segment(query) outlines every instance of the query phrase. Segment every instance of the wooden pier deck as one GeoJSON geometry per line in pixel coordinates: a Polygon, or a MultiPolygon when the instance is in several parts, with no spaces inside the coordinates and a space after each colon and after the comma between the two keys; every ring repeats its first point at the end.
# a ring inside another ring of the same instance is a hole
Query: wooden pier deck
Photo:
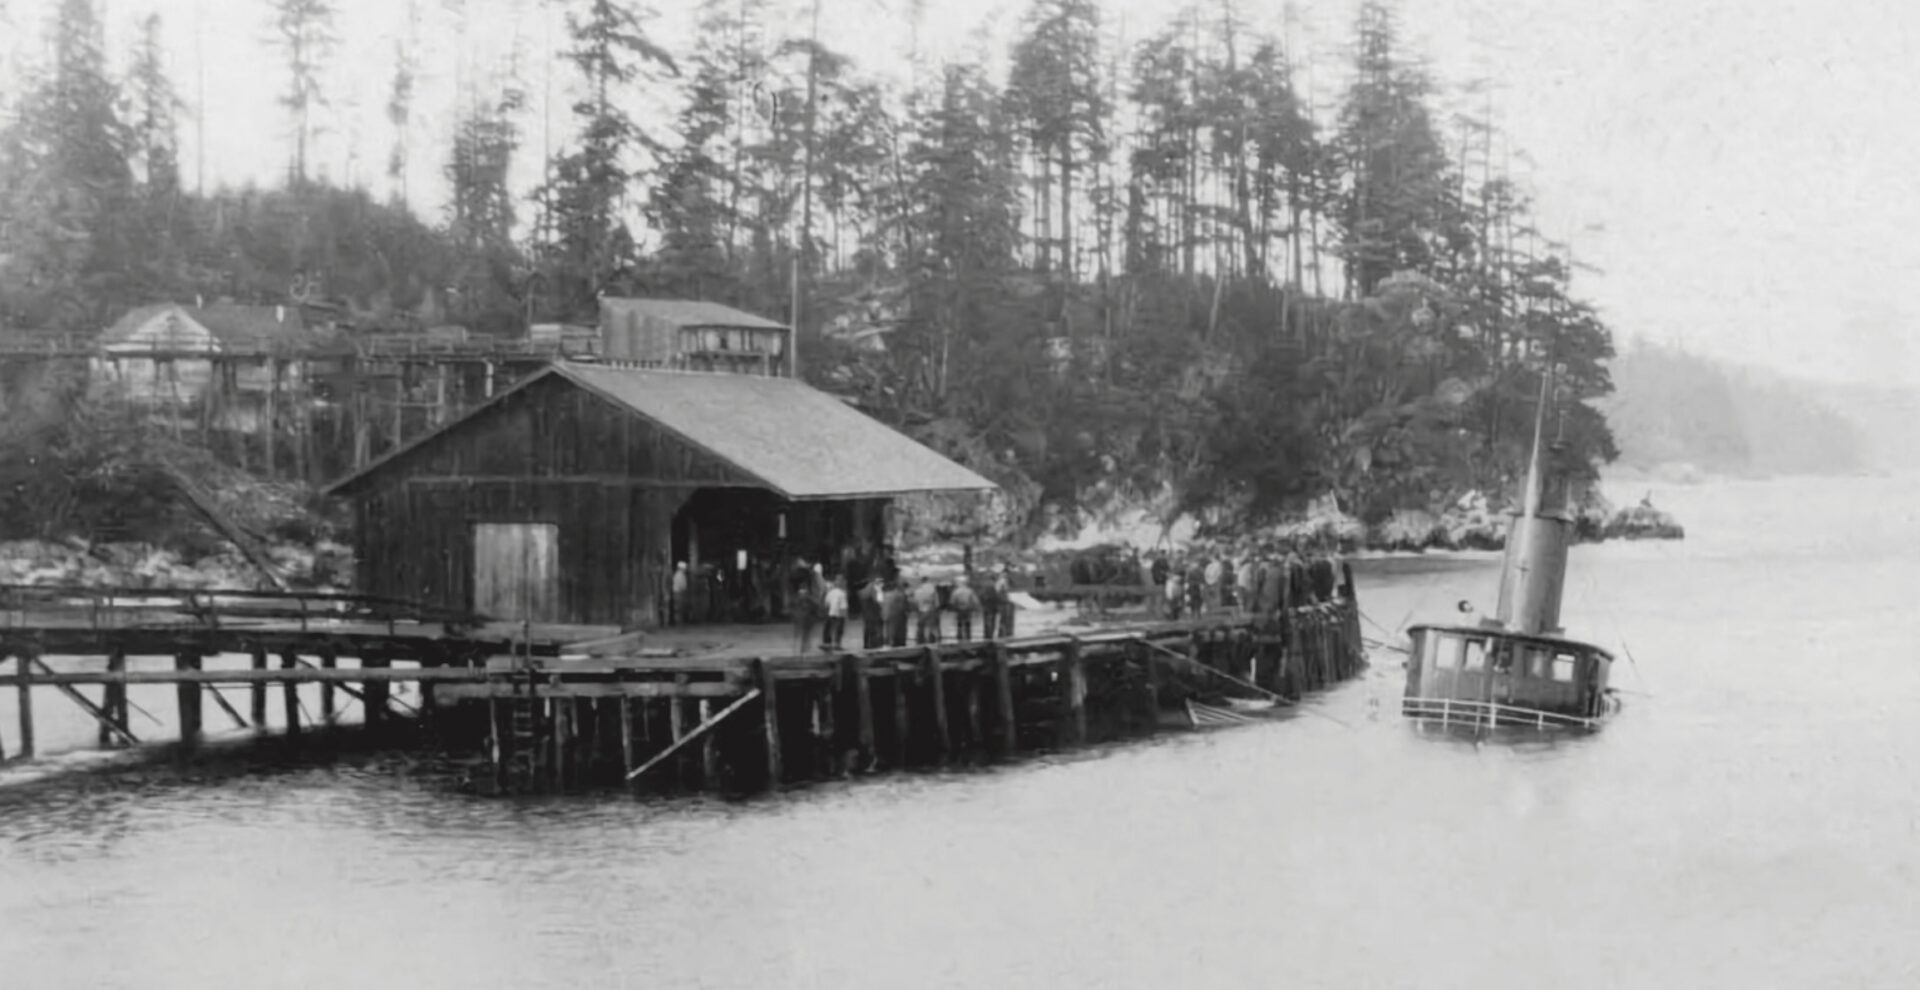
{"type": "Polygon", "coordinates": [[[791,656],[729,648],[685,656],[653,637],[600,627],[510,624],[348,595],[0,588],[0,687],[17,691],[21,725],[14,756],[32,756],[34,690],[59,692],[97,721],[103,748],[139,744],[128,719],[127,689],[135,685],[174,685],[181,745],[191,749],[202,736],[201,700],[210,696],[236,724],[265,731],[271,693],[280,693],[286,735],[334,722],[336,689],[360,701],[370,727],[390,720],[393,684],[418,685],[421,718],[433,721],[439,737],[484,754],[491,771],[475,784],[490,791],[554,790],[596,785],[753,790],[853,772],[977,761],[1147,734],[1192,717],[1192,702],[1231,721],[1232,704],[1288,707],[1310,692],[1355,675],[1365,664],[1356,605],[1350,601],[1305,606],[1270,616],[1220,615],[1193,620],[1039,632],[1017,638],[791,656]],[[48,656],[106,658],[100,669],[55,670],[48,656]],[[319,685],[320,713],[304,719],[295,693],[304,685],[319,685]],[[246,686],[252,717],[242,716],[216,688],[246,686]],[[250,657],[247,666],[204,664],[221,653],[250,657]]]}

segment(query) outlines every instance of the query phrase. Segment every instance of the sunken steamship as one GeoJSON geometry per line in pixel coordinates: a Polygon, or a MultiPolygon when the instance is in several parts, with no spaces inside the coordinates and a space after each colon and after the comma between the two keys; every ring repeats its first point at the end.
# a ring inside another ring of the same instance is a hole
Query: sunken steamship
{"type": "Polygon", "coordinates": [[[1607,685],[1613,656],[1599,647],[1565,636],[1559,621],[1568,554],[1575,526],[1569,507],[1569,485],[1560,464],[1565,444],[1558,438],[1542,449],[1553,375],[1544,374],[1522,504],[1510,521],[1495,616],[1473,625],[1420,624],[1412,627],[1402,714],[1424,725],[1592,730],[1617,708],[1617,698],[1607,685]]]}

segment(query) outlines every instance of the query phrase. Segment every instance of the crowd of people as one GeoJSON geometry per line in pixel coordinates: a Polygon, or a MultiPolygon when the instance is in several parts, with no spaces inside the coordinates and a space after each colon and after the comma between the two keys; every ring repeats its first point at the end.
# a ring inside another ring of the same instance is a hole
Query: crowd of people
{"type": "Polygon", "coordinates": [[[914,646],[938,644],[947,639],[945,613],[952,612],[953,642],[973,642],[977,623],[981,639],[1011,637],[1016,623],[1010,569],[1006,567],[985,574],[963,573],[948,587],[937,586],[930,574],[921,574],[915,581],[886,567],[853,589],[844,575],[828,575],[820,565],[802,561],[796,567],[790,590],[791,611],[797,651],[845,649],[849,620],[858,615],[862,649],[908,646],[910,629],[914,646]],[[816,628],[821,634],[817,644],[813,641],[816,628]]]}
{"type": "Polygon", "coordinates": [[[1271,614],[1292,608],[1353,598],[1352,565],[1341,559],[1331,541],[1306,542],[1297,540],[1202,549],[1185,554],[1156,553],[1136,559],[1142,582],[1154,591],[1147,596],[1149,610],[1157,616],[1173,620],[1222,611],[1256,615],[1271,614]]]}
{"type": "MultiPolygon", "coordinates": [[[[970,567],[949,585],[938,585],[931,574],[905,575],[889,561],[870,567],[829,572],[820,564],[796,559],[783,590],[798,652],[846,649],[849,625],[858,620],[861,649],[909,646],[938,644],[948,639],[949,614],[953,642],[1011,637],[1014,633],[1013,568],[1006,564],[977,573],[970,567]]],[[[1294,608],[1353,597],[1353,571],[1330,541],[1295,541],[1194,547],[1182,552],[1134,552],[1113,562],[1121,568],[1137,568],[1138,575],[1102,574],[1114,584],[1146,585],[1149,617],[1170,620],[1213,614],[1272,615],[1294,608]]],[[[671,577],[672,621],[700,620],[689,605],[693,580],[682,562],[671,577]]]]}

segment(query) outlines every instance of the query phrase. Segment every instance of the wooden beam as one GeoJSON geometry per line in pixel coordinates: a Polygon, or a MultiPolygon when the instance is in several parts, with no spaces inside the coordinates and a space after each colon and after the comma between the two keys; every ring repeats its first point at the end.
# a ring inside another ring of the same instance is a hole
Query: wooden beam
{"type": "Polygon", "coordinates": [[[763,486],[718,480],[676,479],[614,475],[464,475],[460,476],[413,476],[406,479],[406,485],[422,487],[460,487],[482,485],[578,485],[635,488],[669,488],[688,489],[713,488],[758,488],[763,486]]]}
{"type": "MultiPolygon", "coordinates": [[[[696,681],[681,685],[660,681],[628,682],[596,682],[541,684],[536,688],[541,697],[654,699],[658,698],[735,699],[743,690],[738,684],[718,681],[696,681]]],[[[503,681],[484,683],[436,683],[435,702],[442,705],[462,701],[525,697],[525,693],[510,683],[503,681]]]]}
{"type": "Polygon", "coordinates": [[[761,697],[761,689],[753,688],[725,708],[702,721],[699,725],[673,742],[668,748],[657,754],[639,767],[626,772],[626,781],[634,780],[672,756],[682,748],[709,732],[722,721],[757,698],[761,697]]]}
{"type": "MultiPolygon", "coordinates": [[[[197,482],[170,461],[162,458],[155,461],[160,470],[187,499],[191,506],[240,552],[277,591],[286,591],[286,584],[274,569],[271,560],[259,543],[222,513],[209,494],[202,490],[197,482]]],[[[273,475],[272,430],[269,424],[267,434],[267,471],[269,476],[273,475]]],[[[272,406],[269,400],[268,415],[272,416],[272,406]]]]}
{"type": "MultiPolygon", "coordinates": [[[[281,668],[256,671],[249,669],[192,669],[129,671],[80,671],[38,675],[31,679],[34,684],[94,685],[99,684],[157,684],[198,683],[249,684],[263,681],[272,685],[285,682],[349,684],[363,682],[394,682],[483,683],[489,675],[480,668],[343,668],[330,670],[304,665],[289,667],[283,664],[281,668]]],[[[18,676],[0,677],[0,687],[17,686],[21,680],[18,676]]]]}
{"type": "MultiPolygon", "coordinates": [[[[122,739],[128,745],[139,745],[138,740],[114,721],[110,708],[102,705],[96,705],[69,685],[54,685],[57,689],[78,705],[98,722],[103,741],[117,738],[122,739]]],[[[51,668],[36,658],[32,664],[41,670],[51,672],[51,668]]]]}
{"type": "Polygon", "coordinates": [[[240,714],[225,698],[216,685],[202,685],[202,689],[215,700],[216,704],[226,713],[235,724],[236,728],[247,729],[254,725],[244,718],[240,714]]]}

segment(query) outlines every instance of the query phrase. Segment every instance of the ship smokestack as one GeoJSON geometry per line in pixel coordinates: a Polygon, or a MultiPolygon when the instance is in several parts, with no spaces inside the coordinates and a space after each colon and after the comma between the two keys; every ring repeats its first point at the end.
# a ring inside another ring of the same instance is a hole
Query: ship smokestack
{"type": "Polygon", "coordinates": [[[1568,553],[1574,529],[1567,502],[1567,490],[1560,462],[1566,445],[1557,441],[1543,451],[1543,437],[1553,378],[1550,368],[1543,376],[1528,473],[1519,511],[1513,514],[1506,543],[1497,614],[1499,624],[1512,631],[1527,634],[1551,634],[1559,632],[1559,619],[1568,553]]]}

